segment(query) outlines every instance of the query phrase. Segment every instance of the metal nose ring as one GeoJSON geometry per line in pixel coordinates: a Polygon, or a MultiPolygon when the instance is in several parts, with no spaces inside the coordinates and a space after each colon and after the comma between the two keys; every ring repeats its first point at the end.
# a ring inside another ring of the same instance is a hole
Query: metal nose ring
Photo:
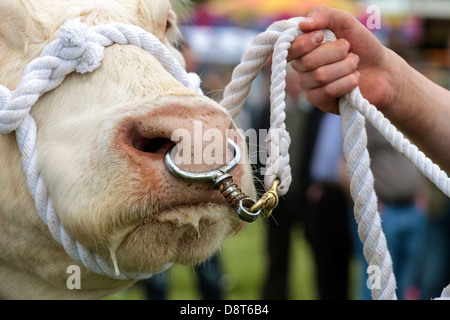
{"type": "Polygon", "coordinates": [[[177,145],[172,146],[165,154],[165,161],[171,173],[181,179],[194,182],[203,182],[214,181],[218,177],[222,175],[230,172],[236,168],[239,163],[241,159],[241,152],[239,147],[232,139],[228,139],[228,144],[233,148],[235,155],[233,159],[228,163],[220,168],[205,172],[190,172],[180,169],[174,162],[172,158],[172,152],[177,145]]]}
{"type": "Polygon", "coordinates": [[[165,161],[171,173],[181,179],[193,182],[214,182],[214,188],[219,190],[226,200],[231,206],[242,220],[249,222],[254,222],[261,212],[260,208],[253,213],[251,209],[257,202],[250,198],[243,193],[241,191],[233,181],[232,176],[228,173],[236,168],[240,161],[242,155],[239,147],[232,139],[227,139],[228,143],[234,150],[235,156],[229,163],[217,169],[205,172],[194,173],[180,169],[174,162],[171,155],[176,145],[172,146],[165,154],[165,161]]]}

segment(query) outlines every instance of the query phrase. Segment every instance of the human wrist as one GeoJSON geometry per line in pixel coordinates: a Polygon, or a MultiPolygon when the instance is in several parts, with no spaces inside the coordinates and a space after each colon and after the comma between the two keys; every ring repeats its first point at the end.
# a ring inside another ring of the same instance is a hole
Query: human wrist
{"type": "Polygon", "coordinates": [[[406,82],[405,80],[408,78],[408,64],[398,55],[393,51],[388,48],[384,47],[384,61],[383,65],[384,71],[388,84],[388,89],[385,98],[382,103],[378,106],[384,114],[393,119],[400,118],[402,111],[400,107],[404,105],[405,95],[404,97],[406,82]]]}

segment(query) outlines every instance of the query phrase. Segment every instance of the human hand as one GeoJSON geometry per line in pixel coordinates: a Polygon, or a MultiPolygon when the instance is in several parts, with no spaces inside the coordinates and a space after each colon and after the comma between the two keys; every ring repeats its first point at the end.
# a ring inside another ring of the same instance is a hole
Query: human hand
{"type": "Polygon", "coordinates": [[[338,114],[338,98],[359,86],[362,94],[370,102],[380,109],[390,104],[391,97],[390,82],[391,64],[396,62],[389,60],[394,54],[381,44],[375,36],[351,14],[347,12],[322,6],[316,6],[310,12],[307,18],[299,24],[300,29],[305,33],[299,36],[293,43],[289,51],[288,61],[292,61],[291,66],[300,74],[299,84],[304,90],[306,97],[311,104],[325,111],[338,114]],[[321,43],[324,39],[321,29],[329,29],[334,32],[338,40],[334,42],[321,43]]]}

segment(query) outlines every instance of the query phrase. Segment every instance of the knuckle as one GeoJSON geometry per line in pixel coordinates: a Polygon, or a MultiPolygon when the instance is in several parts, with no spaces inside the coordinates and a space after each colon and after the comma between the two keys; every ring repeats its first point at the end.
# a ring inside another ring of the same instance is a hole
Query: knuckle
{"type": "Polygon", "coordinates": [[[356,55],[352,53],[348,56],[350,56],[350,61],[352,69],[355,70],[358,68],[359,64],[359,57],[356,55]]]}
{"type": "Polygon", "coordinates": [[[337,97],[337,93],[335,88],[334,86],[329,84],[329,85],[324,86],[323,89],[324,95],[329,98],[335,98],[337,97]]]}
{"type": "Polygon", "coordinates": [[[316,67],[315,59],[312,57],[310,56],[306,56],[300,59],[300,61],[301,65],[303,66],[305,70],[314,70],[316,67]]]}
{"type": "Polygon", "coordinates": [[[291,62],[291,66],[295,71],[299,73],[299,74],[304,73],[304,69],[300,61],[300,59],[296,59],[292,61],[291,62]]]}
{"type": "Polygon", "coordinates": [[[348,54],[349,50],[348,43],[347,41],[343,39],[340,39],[336,41],[336,51],[343,57],[344,57],[348,54]]]}
{"type": "Polygon", "coordinates": [[[305,97],[309,102],[312,105],[320,109],[325,112],[337,113],[337,99],[323,96],[323,94],[319,94],[319,92],[315,91],[306,91],[305,93],[305,97]]]}
{"type": "Polygon", "coordinates": [[[355,73],[354,73],[349,76],[349,85],[352,87],[354,87],[358,86],[359,82],[359,76],[355,73]]]}
{"type": "Polygon", "coordinates": [[[303,52],[307,52],[308,50],[309,34],[303,34],[299,36],[296,41],[297,43],[298,48],[303,52]]]}
{"type": "Polygon", "coordinates": [[[315,70],[314,71],[314,78],[317,83],[321,85],[327,84],[328,82],[328,77],[329,79],[328,72],[322,67],[320,67],[315,70]]]}

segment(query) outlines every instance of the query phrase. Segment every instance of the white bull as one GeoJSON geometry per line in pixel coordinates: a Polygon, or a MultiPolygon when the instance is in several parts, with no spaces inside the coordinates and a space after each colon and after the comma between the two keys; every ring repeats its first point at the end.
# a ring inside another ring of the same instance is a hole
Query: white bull
{"type": "MultiPolygon", "coordinates": [[[[215,102],[184,87],[170,75],[152,55],[134,46],[114,45],[107,48],[100,68],[91,73],[69,75],[61,86],[45,94],[33,107],[31,113],[37,124],[37,149],[39,170],[47,185],[54,207],[63,227],[81,244],[112,263],[111,255],[116,255],[119,270],[129,272],[156,272],[168,263],[195,264],[207,258],[217,250],[225,238],[243,229],[245,225],[210,183],[192,183],[180,180],[171,175],[164,162],[165,151],[172,145],[171,136],[176,129],[183,128],[194,135],[195,126],[200,122],[203,130],[216,129],[223,133],[222,145],[226,145],[226,131],[236,128],[229,114],[215,102]]],[[[35,204],[29,193],[14,132],[0,137],[0,297],[9,299],[84,298],[99,298],[130,286],[135,280],[119,280],[90,272],[81,265],[81,291],[67,288],[68,268],[76,264],[53,238],[47,227],[37,214],[35,204]]],[[[89,26],[114,22],[136,25],[157,36],[183,64],[182,56],[173,46],[177,38],[176,16],[169,0],[99,0],[95,1],[71,0],[61,1],[39,0],[1,0],[0,5],[0,83],[13,91],[21,79],[25,66],[39,55],[45,46],[55,38],[59,28],[66,19],[78,17],[89,26]]],[[[252,198],[255,194],[249,165],[240,164],[233,172],[234,181],[252,198]]],[[[182,168],[191,171],[203,171],[215,168],[217,164],[190,164],[182,168]]],[[[238,144],[243,148],[243,137],[238,135],[238,144]]]]}

